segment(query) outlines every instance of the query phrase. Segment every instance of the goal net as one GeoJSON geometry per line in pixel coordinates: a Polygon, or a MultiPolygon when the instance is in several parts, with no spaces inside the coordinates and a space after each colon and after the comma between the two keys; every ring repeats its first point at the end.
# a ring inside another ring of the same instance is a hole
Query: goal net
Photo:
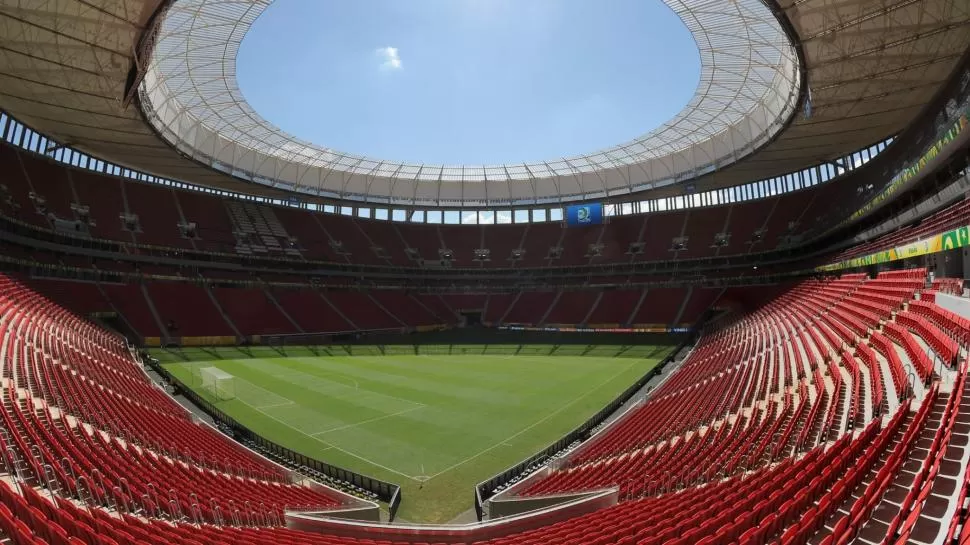
{"type": "Polygon", "coordinates": [[[203,367],[199,369],[202,389],[212,394],[216,399],[223,400],[235,399],[235,383],[234,376],[216,367],[203,367]]]}

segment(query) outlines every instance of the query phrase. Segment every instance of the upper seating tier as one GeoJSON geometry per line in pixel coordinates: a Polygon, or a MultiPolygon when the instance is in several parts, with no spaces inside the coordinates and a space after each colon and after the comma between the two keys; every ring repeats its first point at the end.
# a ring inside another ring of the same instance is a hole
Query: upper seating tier
{"type": "MultiPolygon", "coordinates": [[[[386,221],[261,204],[248,201],[228,201],[220,195],[150,184],[68,166],[1,143],[0,168],[14,174],[4,179],[11,202],[1,199],[0,212],[46,228],[51,226],[43,214],[38,214],[30,195],[42,196],[46,209],[60,219],[74,221],[77,216],[71,205],[89,206],[91,221],[90,236],[125,242],[243,255],[278,255],[339,263],[411,267],[424,266],[463,268],[506,268],[579,266],[637,261],[682,260],[744,254],[752,249],[750,242],[757,239],[757,248],[774,249],[801,215],[800,195],[698,209],[612,217],[602,226],[566,228],[562,222],[498,225],[422,224],[386,221]],[[194,236],[183,236],[180,224],[195,224],[194,236]],[[128,229],[120,219],[125,213],[138,220],[128,229]]],[[[804,192],[822,191],[815,187],[804,192]]]]}

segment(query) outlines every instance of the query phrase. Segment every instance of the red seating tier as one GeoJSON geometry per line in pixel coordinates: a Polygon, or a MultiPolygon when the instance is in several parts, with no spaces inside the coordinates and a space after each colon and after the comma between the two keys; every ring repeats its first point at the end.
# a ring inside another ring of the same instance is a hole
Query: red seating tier
{"type": "Polygon", "coordinates": [[[592,291],[570,292],[563,291],[549,312],[545,321],[548,324],[584,324],[586,316],[590,313],[599,298],[599,292],[592,291]]]}
{"type": "Polygon", "coordinates": [[[401,323],[396,317],[392,316],[365,292],[339,291],[328,291],[323,295],[357,329],[367,330],[390,329],[397,329],[403,327],[401,323]]]}
{"type": "Polygon", "coordinates": [[[143,336],[155,336],[159,337],[163,335],[159,325],[152,314],[139,285],[135,284],[120,285],[112,284],[102,284],[105,293],[110,301],[124,317],[133,328],[137,332],[143,336]]]}
{"type": "Polygon", "coordinates": [[[523,292],[517,298],[503,320],[506,323],[539,325],[540,322],[550,308],[557,295],[555,292],[523,292]]]}
{"type": "MultiPolygon", "coordinates": [[[[735,255],[776,248],[781,237],[796,223],[815,224],[815,218],[805,217],[804,201],[816,202],[813,196],[828,190],[825,185],[782,196],[705,208],[664,211],[635,216],[614,216],[603,226],[565,229],[561,221],[505,225],[416,224],[360,218],[349,214],[324,213],[287,207],[274,207],[276,215],[307,258],[372,265],[415,266],[403,250],[414,247],[421,259],[437,262],[439,249],[452,250],[454,267],[546,267],[662,260],[735,255]],[[492,251],[488,261],[473,261],[473,250],[484,247],[492,251]],[[730,235],[726,246],[713,247],[714,235],[723,231],[730,235]],[[686,249],[672,253],[672,238],[687,237],[686,249]],[[629,253],[631,243],[645,243],[644,252],[638,256],[629,253]],[[509,261],[512,250],[521,248],[525,251],[520,262],[509,261]],[[602,244],[600,258],[590,254],[590,244],[602,244]],[[761,228],[763,239],[753,247],[749,243],[761,228]],[[550,248],[562,248],[561,256],[550,255],[550,248]]],[[[47,199],[47,208],[60,218],[74,220],[70,207],[76,191],[81,204],[91,206],[91,216],[96,222],[92,235],[132,243],[132,234],[124,230],[118,216],[125,212],[125,196],[131,213],[139,215],[142,231],[133,235],[136,242],[228,253],[236,252],[236,239],[222,196],[166,186],[153,188],[146,183],[70,167],[1,143],[0,163],[11,176],[4,182],[19,211],[6,204],[0,205],[0,211],[42,227],[50,227],[43,216],[37,214],[29,198],[31,190],[47,199]],[[198,240],[190,241],[179,234],[176,224],[183,220],[197,224],[198,240]]]]}
{"type": "Polygon", "coordinates": [[[169,333],[173,336],[232,336],[236,334],[225,320],[206,292],[204,287],[181,283],[154,283],[145,285],[164,327],[168,327],[173,322],[177,330],[169,333]],[[185,303],[191,300],[191,304],[185,303]]]}
{"type": "Polygon", "coordinates": [[[273,291],[273,295],[290,317],[294,319],[304,332],[312,333],[353,331],[354,327],[329,305],[327,301],[319,292],[304,289],[296,290],[277,289],[273,291]]]}
{"type": "Polygon", "coordinates": [[[590,325],[610,324],[615,325],[625,325],[631,317],[633,311],[640,300],[642,293],[638,290],[613,290],[602,292],[602,298],[587,320],[590,325]]]}
{"type": "MultiPolygon", "coordinates": [[[[151,383],[120,339],[66,312],[12,280],[0,276],[0,337],[3,341],[2,371],[5,381],[0,393],[5,405],[0,417],[5,433],[0,441],[4,465],[26,480],[20,490],[29,496],[28,486],[44,483],[69,496],[82,495],[95,505],[116,506],[126,511],[138,509],[147,516],[178,518],[188,513],[193,520],[220,521],[240,505],[265,517],[282,517],[282,508],[288,505],[298,508],[328,508],[345,501],[325,491],[287,484],[286,472],[233,443],[210,428],[193,422],[191,415],[151,383]]],[[[0,492],[4,505],[17,500],[0,492]]]]}
{"type": "Polygon", "coordinates": [[[268,298],[264,290],[259,289],[231,288],[211,287],[212,293],[222,309],[242,335],[264,334],[268,335],[293,333],[295,328],[272,300],[268,298]]]}
{"type": "Polygon", "coordinates": [[[441,323],[435,313],[418,302],[409,294],[399,291],[389,291],[375,290],[370,293],[374,300],[379,304],[389,313],[408,326],[414,327],[441,323]]]}
{"type": "MultiPolygon", "coordinates": [[[[483,545],[526,545],[540,543],[626,544],[801,543],[821,531],[827,544],[866,533],[875,522],[870,517],[890,486],[909,486],[882,534],[902,544],[939,508],[925,500],[932,492],[940,496],[938,473],[960,483],[961,499],[970,485],[960,464],[945,464],[952,436],[966,436],[964,407],[966,362],[959,367],[953,393],[943,399],[934,383],[914,415],[908,397],[888,404],[900,406],[882,428],[882,358],[886,358],[897,393],[897,343],[930,379],[933,370],[920,360],[913,331],[935,346],[961,323],[929,302],[909,302],[910,310],[894,314],[896,301],[857,295],[889,279],[844,278],[836,281],[807,281],[752,313],[728,318],[708,328],[678,370],[653,391],[651,396],[558,463],[556,468],[523,483],[516,494],[535,495],[618,486],[620,504],[554,524],[490,540],[468,539],[483,545]],[[853,331],[860,321],[868,331],[874,321],[886,332],[862,336],[853,331]],[[865,422],[867,399],[874,405],[873,421],[865,422]]],[[[0,276],[0,333],[3,374],[0,455],[8,468],[16,466],[26,481],[15,491],[0,481],[0,529],[18,543],[223,543],[348,545],[375,541],[365,525],[355,539],[280,529],[283,508],[322,509],[341,506],[342,496],[287,483],[284,472],[191,419],[183,409],[148,381],[122,341],[56,306],[15,281],[0,276]],[[32,487],[56,481],[49,499],[32,487]],[[91,505],[84,511],[65,498],[83,496],[91,505]],[[139,511],[138,518],[108,511],[139,511]]],[[[325,297],[363,317],[411,299],[402,292],[394,298],[334,290],[325,297]]],[[[503,308],[549,306],[557,293],[508,295],[503,308]]],[[[937,533],[959,536],[967,514],[959,510],[937,533]]],[[[421,531],[399,545],[429,543],[421,531]]],[[[237,300],[243,303],[262,291],[253,289],[237,300]]],[[[244,293],[227,287],[219,299],[244,293]]]]}
{"type": "Polygon", "coordinates": [[[634,324],[660,324],[669,325],[674,324],[681,310],[687,291],[681,288],[660,288],[648,290],[637,313],[630,321],[634,324]]]}
{"type": "Polygon", "coordinates": [[[187,241],[182,236],[178,226],[182,220],[177,209],[174,190],[168,187],[158,186],[154,184],[129,182],[123,185],[131,213],[138,216],[141,232],[136,234],[137,241],[141,243],[160,246],[177,247],[187,246],[187,241]]]}

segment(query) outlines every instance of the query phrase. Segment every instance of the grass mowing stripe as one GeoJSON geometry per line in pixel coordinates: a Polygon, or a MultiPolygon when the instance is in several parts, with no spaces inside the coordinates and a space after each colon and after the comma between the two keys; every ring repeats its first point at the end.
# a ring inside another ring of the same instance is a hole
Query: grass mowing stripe
{"type": "Polygon", "coordinates": [[[412,480],[417,480],[415,477],[402,473],[392,468],[382,466],[366,458],[341,448],[315,437],[311,434],[306,434],[298,429],[293,427],[285,421],[275,417],[258,409],[259,408],[251,407],[254,409],[284,425],[325,445],[327,448],[339,450],[363,461],[412,480]]]}
{"type": "MultiPolygon", "coordinates": [[[[242,365],[239,371],[245,369],[251,373],[259,375],[266,384],[286,391],[289,399],[296,401],[304,407],[332,415],[353,414],[353,422],[421,405],[412,401],[397,397],[388,396],[365,388],[352,387],[342,381],[337,382],[311,374],[295,371],[282,364],[294,364],[293,360],[283,360],[277,365],[258,364],[253,361],[265,362],[267,360],[248,360],[238,363],[242,365]]],[[[342,423],[346,423],[346,419],[341,417],[342,423]]]]}
{"type": "MultiPolygon", "coordinates": [[[[415,404],[416,402],[411,399],[391,394],[374,387],[374,381],[367,379],[367,375],[353,376],[342,371],[333,371],[332,364],[325,373],[316,373],[312,371],[320,368],[320,359],[299,358],[294,361],[300,364],[306,364],[312,372],[305,372],[295,371],[293,376],[311,377],[307,379],[312,382],[313,377],[322,376],[326,377],[331,375],[343,377],[354,382],[356,391],[362,392],[366,395],[379,397],[407,404],[415,404]]],[[[364,357],[344,356],[339,356],[326,359],[326,363],[335,364],[340,364],[347,360],[356,360],[364,357]]]]}
{"type": "Polygon", "coordinates": [[[347,429],[370,423],[389,418],[400,416],[404,414],[425,408],[426,406],[422,405],[394,413],[381,416],[359,422],[338,427],[311,434],[313,437],[347,429]]]}
{"type": "MultiPolygon", "coordinates": [[[[384,370],[389,374],[398,374],[407,378],[421,378],[437,383],[467,384],[470,380],[478,383],[483,382],[487,384],[502,384],[503,378],[487,368],[480,369],[460,364],[461,358],[434,358],[426,356],[401,358],[400,354],[384,356],[368,356],[360,357],[384,370]]],[[[489,356],[478,356],[483,359],[489,356]]]]}
{"type": "MultiPolygon", "coordinates": [[[[293,367],[302,363],[303,358],[295,358],[283,361],[289,365],[279,365],[274,368],[274,372],[269,374],[274,379],[290,383],[294,387],[310,391],[316,396],[325,395],[329,399],[337,399],[355,404],[362,404],[377,409],[394,411],[409,406],[422,405],[411,400],[374,390],[366,386],[362,388],[360,382],[354,378],[338,373],[331,372],[319,373],[305,372],[293,367]],[[337,376],[347,380],[345,381],[331,381],[330,376],[337,376]],[[350,386],[347,381],[352,381],[354,385],[350,386]],[[403,402],[406,406],[402,407],[403,402]]],[[[257,372],[262,365],[257,363],[250,363],[250,361],[239,362],[257,372]]],[[[315,361],[317,369],[321,364],[315,361]]]]}
{"type": "MultiPolygon", "coordinates": [[[[482,402],[490,402],[501,403],[514,401],[514,398],[505,398],[503,390],[481,388],[471,376],[461,382],[446,382],[421,375],[421,366],[413,363],[411,373],[405,368],[393,368],[380,360],[387,357],[356,357],[328,358],[324,363],[330,369],[338,368],[339,372],[354,376],[369,390],[381,392],[388,390],[395,392],[399,399],[412,400],[417,397],[434,396],[458,399],[476,399],[482,402]]],[[[296,358],[301,362],[319,363],[303,358],[296,358]]],[[[419,356],[410,356],[409,359],[416,360],[419,356]]],[[[401,356],[391,356],[390,358],[405,358],[401,356]]],[[[389,393],[387,397],[396,397],[389,393]]]]}
{"type": "MultiPolygon", "coordinates": [[[[402,485],[405,500],[398,515],[403,521],[445,522],[469,508],[472,486],[523,459],[572,430],[656,364],[670,348],[645,349],[643,358],[560,355],[553,356],[496,354],[482,355],[483,348],[477,354],[387,355],[305,357],[305,351],[292,358],[270,357],[244,360],[226,359],[207,362],[291,402],[279,406],[245,405],[242,400],[215,401],[217,407],[269,439],[326,462],[402,485]]],[[[177,363],[167,367],[184,380],[188,370],[177,363]]],[[[239,357],[226,350],[224,357],[239,357]]]]}
{"type": "Polygon", "coordinates": [[[255,408],[260,410],[269,409],[290,406],[296,405],[291,401],[281,403],[269,405],[259,406],[249,405],[255,408]]]}
{"type": "Polygon", "coordinates": [[[591,390],[579,397],[572,400],[558,409],[532,424],[501,441],[501,442],[462,461],[440,472],[430,476],[429,480],[466,463],[500,446],[509,446],[508,441],[515,438],[532,429],[560,413],[582,399],[606,385],[615,379],[621,374],[634,366],[636,362],[633,362],[624,369],[609,378],[591,390]]]}

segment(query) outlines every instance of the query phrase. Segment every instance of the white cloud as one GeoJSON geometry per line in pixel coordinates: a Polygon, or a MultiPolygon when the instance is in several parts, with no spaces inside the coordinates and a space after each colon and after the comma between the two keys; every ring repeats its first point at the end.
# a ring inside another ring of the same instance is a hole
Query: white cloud
{"type": "Polygon", "coordinates": [[[389,46],[377,49],[375,53],[381,60],[380,68],[383,70],[394,71],[404,69],[398,48],[389,46]]]}

